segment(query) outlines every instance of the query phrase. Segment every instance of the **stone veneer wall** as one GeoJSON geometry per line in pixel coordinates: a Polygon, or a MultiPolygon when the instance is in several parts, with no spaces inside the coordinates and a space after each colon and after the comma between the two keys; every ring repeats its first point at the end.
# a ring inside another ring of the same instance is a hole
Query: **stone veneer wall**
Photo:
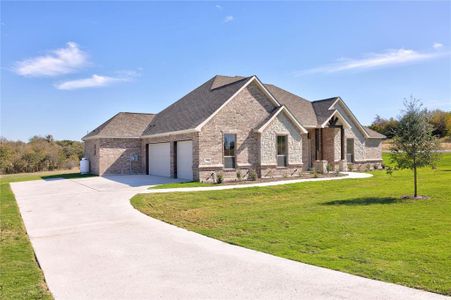
{"type": "Polygon", "coordinates": [[[171,177],[175,177],[175,170],[176,168],[174,156],[175,143],[173,142],[179,141],[183,141],[192,140],[193,144],[193,180],[199,180],[199,171],[198,167],[199,163],[199,133],[187,133],[185,134],[171,134],[164,136],[145,138],[141,139],[141,151],[143,159],[142,162],[142,169],[144,174],[147,172],[146,167],[146,144],[157,143],[170,142],[170,173],[171,177]]]}
{"type": "Polygon", "coordinates": [[[95,175],[99,175],[99,139],[89,139],[91,140],[86,140],[84,143],[84,157],[88,159],[89,160],[90,168],[90,173],[95,175]]]}
{"type": "Polygon", "coordinates": [[[276,108],[275,106],[260,89],[255,83],[251,83],[237,95],[210,120],[204,126],[199,134],[199,179],[202,181],[210,181],[214,180],[213,174],[222,173],[225,180],[234,180],[237,178],[236,173],[239,169],[243,176],[252,170],[254,172],[259,172],[259,158],[260,154],[259,145],[259,135],[253,130],[263,124],[264,122],[276,108]],[[226,170],[223,169],[223,134],[230,134],[228,133],[237,135],[236,155],[237,170],[226,170]]]}
{"type": "Polygon", "coordinates": [[[141,162],[143,158],[141,154],[141,139],[137,138],[122,138],[124,139],[114,138],[105,139],[98,139],[99,143],[99,150],[98,152],[100,156],[99,165],[99,175],[114,174],[142,174],[143,172],[141,162]],[[132,156],[134,156],[139,160],[132,160],[132,156]]]}
{"type": "Polygon", "coordinates": [[[382,140],[380,139],[367,139],[365,144],[366,152],[366,160],[382,160],[382,140]]]}
{"type": "Polygon", "coordinates": [[[276,139],[277,135],[287,135],[288,139],[288,165],[302,165],[302,137],[299,131],[285,115],[281,112],[268,126],[261,135],[260,145],[261,149],[261,162],[262,168],[265,166],[277,166],[277,143],[276,139]]]}
{"type": "MultiPolygon", "coordinates": [[[[340,105],[336,105],[336,107],[335,107],[345,119],[351,126],[351,128],[345,128],[345,137],[348,138],[353,138],[354,140],[354,159],[356,162],[365,160],[365,138],[361,131],[359,130],[353,121],[349,118],[347,114],[344,110],[340,105]]],[[[347,143],[345,139],[345,153],[347,153],[347,143]]]]}
{"type": "MultiPolygon", "coordinates": [[[[351,120],[345,112],[341,105],[337,105],[335,108],[340,112],[352,128],[348,129],[345,129],[345,138],[354,138],[354,161],[355,169],[359,170],[370,169],[374,166],[378,168],[381,166],[382,160],[382,147],[380,139],[366,139],[355,123],[351,120]]],[[[347,151],[347,144],[345,140],[345,154],[347,151]]]]}

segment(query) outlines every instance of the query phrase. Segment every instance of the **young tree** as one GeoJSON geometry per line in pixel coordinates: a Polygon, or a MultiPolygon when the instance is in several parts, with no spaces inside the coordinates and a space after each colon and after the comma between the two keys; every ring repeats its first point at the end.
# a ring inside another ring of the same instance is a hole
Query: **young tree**
{"type": "Polygon", "coordinates": [[[438,140],[433,134],[433,127],[429,121],[429,116],[427,110],[423,108],[421,102],[417,99],[412,97],[404,102],[405,108],[404,114],[402,115],[395,133],[391,150],[391,160],[401,169],[409,169],[413,170],[414,180],[414,197],[418,198],[417,187],[417,168],[425,166],[433,166],[438,157],[436,150],[438,150],[438,140]]]}

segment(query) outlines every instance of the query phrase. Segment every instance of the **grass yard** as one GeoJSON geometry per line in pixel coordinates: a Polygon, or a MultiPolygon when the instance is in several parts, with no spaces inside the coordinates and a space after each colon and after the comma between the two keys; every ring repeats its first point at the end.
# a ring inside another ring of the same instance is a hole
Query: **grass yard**
{"type": "Polygon", "coordinates": [[[161,184],[147,188],[150,189],[161,189],[180,188],[201,187],[211,186],[215,186],[214,185],[213,183],[190,182],[178,182],[174,183],[161,184]]]}
{"type": "Polygon", "coordinates": [[[70,178],[80,177],[81,175],[72,171],[45,172],[28,174],[8,175],[4,175],[0,177],[0,205],[1,221],[0,226],[1,230],[0,249],[0,299],[51,299],[53,298],[46,285],[42,272],[35,259],[33,250],[24,227],[23,222],[14,195],[11,190],[9,183],[12,182],[53,178],[57,177],[70,178]]]}
{"type": "Polygon", "coordinates": [[[400,200],[400,196],[413,193],[412,174],[409,170],[395,172],[391,176],[382,171],[373,171],[374,178],[302,183],[270,187],[184,193],[156,194],[140,194],[131,200],[134,207],[151,216],[187,229],[234,244],[291,259],[384,281],[391,282],[444,294],[451,295],[451,153],[443,154],[437,170],[427,168],[419,170],[419,194],[431,196],[430,200],[400,200]]]}

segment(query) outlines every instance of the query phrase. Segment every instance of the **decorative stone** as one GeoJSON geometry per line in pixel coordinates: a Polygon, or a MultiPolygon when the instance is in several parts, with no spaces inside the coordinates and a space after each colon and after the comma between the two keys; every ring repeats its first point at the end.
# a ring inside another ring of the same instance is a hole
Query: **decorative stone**
{"type": "Polygon", "coordinates": [[[340,160],[339,163],[339,171],[342,172],[347,172],[348,170],[348,165],[346,160],[340,160]]]}
{"type": "Polygon", "coordinates": [[[327,169],[327,160],[318,160],[314,161],[314,168],[318,173],[325,174],[328,172],[327,169]]]}

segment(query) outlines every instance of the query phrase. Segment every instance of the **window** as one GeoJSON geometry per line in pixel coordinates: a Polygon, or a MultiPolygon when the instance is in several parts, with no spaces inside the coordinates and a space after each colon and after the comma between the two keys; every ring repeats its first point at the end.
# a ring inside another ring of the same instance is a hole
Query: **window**
{"type": "Polygon", "coordinates": [[[354,140],[353,138],[349,138],[345,141],[347,142],[346,148],[347,156],[346,158],[348,162],[354,162],[354,140]]]}
{"type": "Polygon", "coordinates": [[[97,146],[98,145],[94,144],[93,151],[93,155],[96,156],[97,154],[97,146]]]}
{"type": "Polygon", "coordinates": [[[236,135],[232,134],[224,134],[224,139],[223,143],[224,147],[224,167],[227,168],[235,168],[235,157],[236,139],[236,135]]]}
{"type": "Polygon", "coordinates": [[[287,165],[287,136],[285,135],[278,135],[277,138],[277,166],[282,167],[288,166],[287,165]]]}

